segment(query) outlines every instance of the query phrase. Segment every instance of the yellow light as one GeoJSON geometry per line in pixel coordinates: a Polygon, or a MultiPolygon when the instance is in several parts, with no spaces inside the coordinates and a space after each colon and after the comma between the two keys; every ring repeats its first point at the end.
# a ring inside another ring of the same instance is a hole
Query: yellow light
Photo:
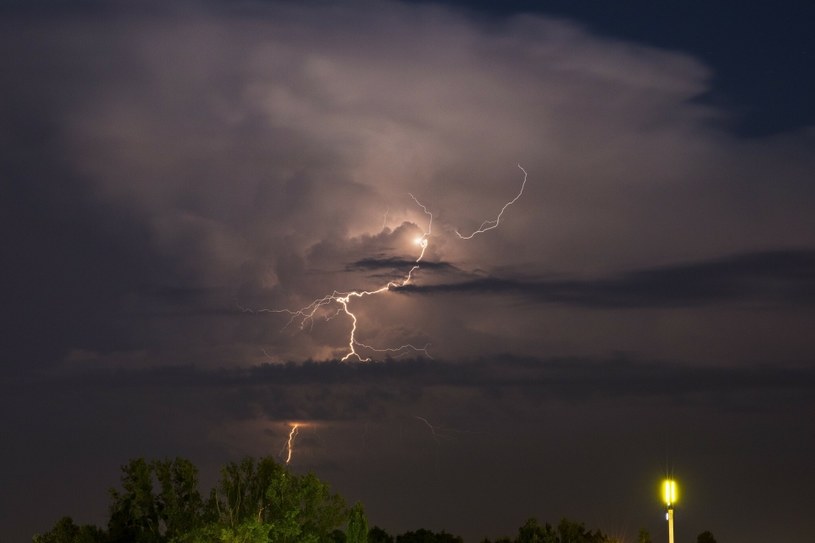
{"type": "Polygon", "coordinates": [[[667,506],[670,507],[677,501],[677,486],[675,481],[671,479],[666,479],[663,483],[663,499],[667,506]]]}

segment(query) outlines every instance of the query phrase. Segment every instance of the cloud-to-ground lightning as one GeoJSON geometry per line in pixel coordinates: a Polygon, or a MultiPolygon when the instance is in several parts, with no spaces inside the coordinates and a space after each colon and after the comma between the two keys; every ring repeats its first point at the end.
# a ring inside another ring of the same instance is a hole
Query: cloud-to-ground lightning
{"type": "Polygon", "coordinates": [[[528,175],[525,169],[518,163],[518,168],[523,172],[524,176],[520,190],[516,196],[502,207],[495,219],[485,220],[480,226],[480,227],[468,235],[462,235],[457,229],[455,232],[460,239],[467,240],[471,239],[478,234],[483,233],[498,227],[503,214],[509,206],[515,203],[521,196],[523,194],[528,175]]]}
{"type": "Polygon", "coordinates": [[[287,453],[285,463],[288,464],[290,463],[294,449],[294,440],[296,436],[301,425],[300,423],[291,423],[291,429],[289,433],[286,445],[286,449],[287,453]]]}

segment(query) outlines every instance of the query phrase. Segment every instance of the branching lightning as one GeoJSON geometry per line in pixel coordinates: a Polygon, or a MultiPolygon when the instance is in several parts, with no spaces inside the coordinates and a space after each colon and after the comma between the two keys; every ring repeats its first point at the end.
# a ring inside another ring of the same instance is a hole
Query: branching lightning
{"type": "Polygon", "coordinates": [[[516,202],[521,196],[523,194],[528,175],[525,169],[518,163],[518,168],[523,172],[524,178],[519,193],[511,200],[504,205],[495,219],[485,220],[478,229],[468,235],[462,235],[457,229],[455,232],[460,239],[467,240],[472,239],[475,235],[483,233],[496,228],[499,226],[501,218],[508,207],[516,202]]]}
{"type": "MultiPolygon", "coordinates": [[[[340,360],[345,361],[354,358],[361,362],[371,361],[370,357],[364,357],[358,352],[357,348],[379,353],[395,353],[400,356],[412,352],[421,353],[430,358],[428,351],[429,343],[422,347],[406,344],[397,347],[379,348],[363,343],[357,339],[358,317],[348,306],[353,299],[386,293],[391,289],[405,286],[411,283],[414,274],[418,269],[427,249],[432,231],[433,215],[414,195],[409,193],[411,198],[429,218],[427,227],[413,242],[421,249],[412,266],[401,280],[388,282],[376,290],[356,290],[345,292],[335,290],[331,293],[315,300],[298,310],[282,309],[267,309],[255,310],[240,308],[246,312],[258,312],[283,313],[291,315],[286,327],[297,321],[301,330],[311,326],[318,315],[326,315],[325,320],[330,320],[341,314],[345,315],[352,321],[348,341],[348,351],[340,360]],[[327,309],[335,304],[339,306],[332,310],[327,309]]],[[[517,195],[503,206],[495,219],[485,220],[478,229],[466,236],[455,230],[457,236],[463,240],[469,240],[478,234],[497,228],[506,209],[517,201],[523,194],[528,175],[525,169],[518,163],[518,168],[523,172],[524,177],[520,190],[517,195]]],[[[293,425],[289,440],[289,447],[287,463],[291,456],[291,444],[297,432],[298,425],[293,425]]],[[[383,218],[383,230],[387,224],[388,210],[383,218]]],[[[432,429],[433,427],[423,418],[417,417],[432,429]]]]}
{"type": "Polygon", "coordinates": [[[428,239],[432,231],[433,214],[412,194],[408,194],[429,218],[427,229],[413,241],[420,248],[420,252],[413,265],[401,281],[390,281],[378,289],[357,291],[341,292],[335,290],[330,294],[312,301],[309,305],[294,311],[286,309],[276,310],[263,310],[275,313],[288,313],[291,317],[287,325],[299,320],[300,329],[312,324],[315,317],[321,309],[335,303],[340,306],[326,318],[331,319],[342,313],[348,316],[351,320],[351,327],[348,344],[348,352],[340,360],[345,361],[353,357],[362,362],[370,361],[370,357],[362,357],[357,350],[358,347],[381,353],[403,353],[409,351],[419,352],[429,357],[428,349],[431,345],[427,344],[423,347],[418,347],[411,344],[388,348],[379,348],[360,342],[356,337],[358,322],[356,314],[350,310],[349,305],[353,298],[360,298],[384,293],[392,288],[406,286],[413,280],[413,275],[419,268],[428,246],[428,239]]]}

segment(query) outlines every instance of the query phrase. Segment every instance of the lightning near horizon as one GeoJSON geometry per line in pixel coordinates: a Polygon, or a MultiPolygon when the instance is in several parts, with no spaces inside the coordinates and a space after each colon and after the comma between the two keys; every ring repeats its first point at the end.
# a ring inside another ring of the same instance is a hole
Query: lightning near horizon
{"type": "Polygon", "coordinates": [[[287,464],[289,464],[291,460],[294,448],[294,439],[296,436],[301,425],[298,423],[291,423],[291,430],[290,430],[286,445],[287,454],[285,462],[287,464]]]}

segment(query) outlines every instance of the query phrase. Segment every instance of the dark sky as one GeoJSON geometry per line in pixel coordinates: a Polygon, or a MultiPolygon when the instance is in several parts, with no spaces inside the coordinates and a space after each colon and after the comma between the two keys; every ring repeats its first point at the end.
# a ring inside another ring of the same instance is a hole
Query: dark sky
{"type": "Polygon", "coordinates": [[[371,522],[395,533],[421,527],[461,534],[468,541],[513,534],[528,516],[554,523],[565,515],[631,542],[641,527],[658,541],[666,536],[658,483],[667,472],[677,476],[681,494],[676,516],[677,542],[710,529],[721,542],[809,541],[815,479],[815,39],[808,27],[814,15],[802,2],[760,8],[735,3],[596,2],[7,2],[0,8],[0,226],[4,237],[1,283],[2,374],[0,374],[0,542],[26,540],[70,514],[78,522],[102,523],[120,468],[130,457],[188,456],[201,467],[205,486],[215,482],[217,466],[245,455],[280,455],[292,422],[303,422],[290,467],[298,472],[313,470],[350,501],[363,500],[371,522]],[[370,362],[348,355],[352,321],[338,297],[403,281],[422,249],[413,241],[424,234],[427,248],[408,285],[353,299],[348,304],[357,320],[355,349],[370,362]],[[498,227],[465,241],[455,234],[471,232],[505,208],[498,227]],[[291,313],[332,295],[310,320],[291,313]]]}

